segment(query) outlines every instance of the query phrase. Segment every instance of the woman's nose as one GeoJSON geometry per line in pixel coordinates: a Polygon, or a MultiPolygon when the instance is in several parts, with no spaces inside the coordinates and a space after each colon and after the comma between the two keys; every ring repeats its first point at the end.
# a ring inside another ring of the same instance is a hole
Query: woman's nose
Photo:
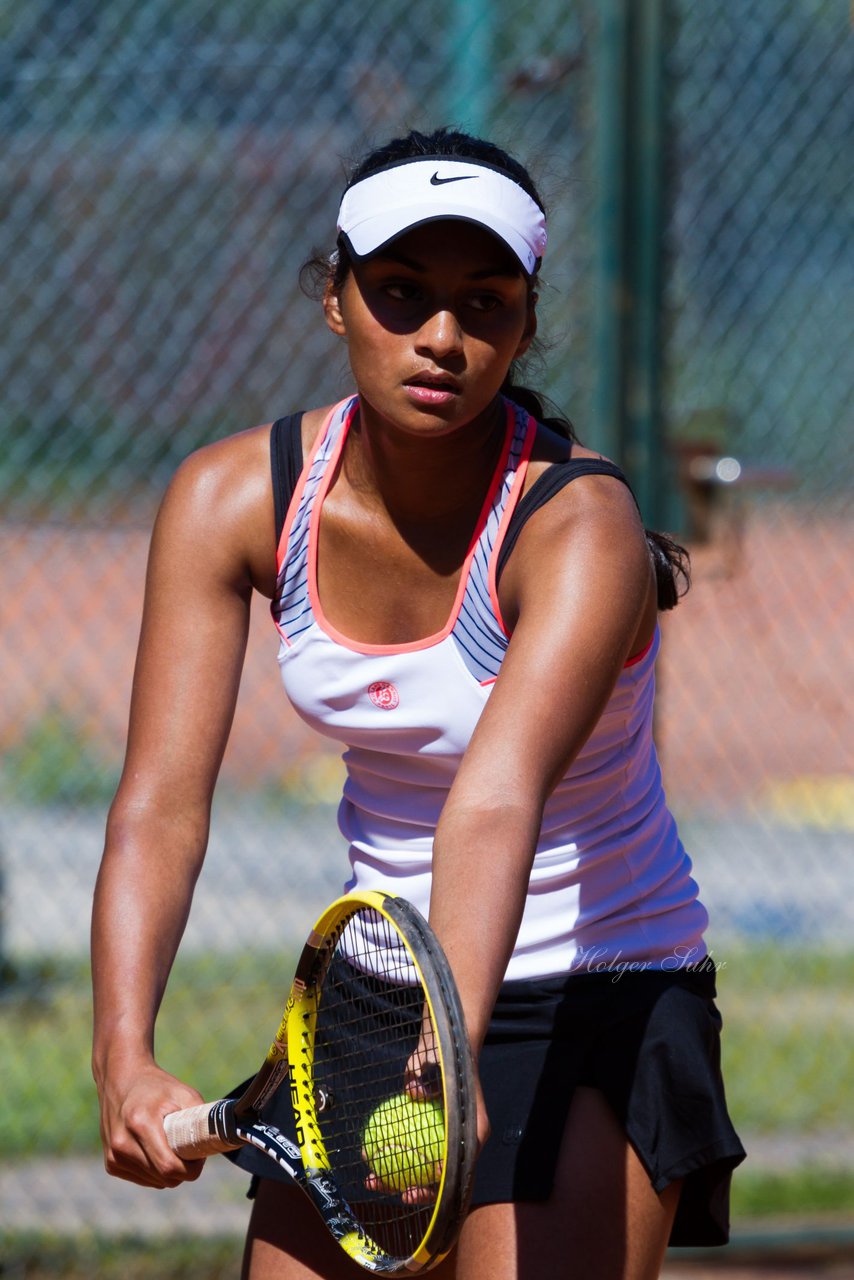
{"type": "Polygon", "coordinates": [[[462,350],[463,340],[463,332],[456,315],[448,308],[435,310],[421,325],[416,341],[419,349],[430,351],[433,355],[446,357],[462,350]]]}

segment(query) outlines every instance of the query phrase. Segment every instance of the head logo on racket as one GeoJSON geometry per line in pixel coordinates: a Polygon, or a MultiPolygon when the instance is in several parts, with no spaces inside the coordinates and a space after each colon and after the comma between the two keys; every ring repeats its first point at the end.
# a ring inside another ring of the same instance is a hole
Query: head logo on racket
{"type": "Polygon", "coordinates": [[[378,681],[371,684],[368,689],[368,694],[373,704],[382,710],[393,710],[399,706],[400,700],[398,691],[393,683],[386,681],[378,681]]]}

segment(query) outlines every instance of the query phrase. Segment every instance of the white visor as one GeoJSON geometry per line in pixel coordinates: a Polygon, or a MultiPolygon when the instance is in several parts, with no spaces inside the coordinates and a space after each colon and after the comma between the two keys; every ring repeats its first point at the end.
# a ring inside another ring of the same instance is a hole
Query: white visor
{"type": "Polygon", "coordinates": [[[470,161],[435,156],[397,163],[357,181],[345,191],[338,215],[338,228],[356,258],[367,257],[410,229],[438,219],[460,219],[480,225],[498,237],[510,248],[528,275],[535,274],[544,255],[547,238],[545,213],[518,183],[498,169],[470,161]]]}

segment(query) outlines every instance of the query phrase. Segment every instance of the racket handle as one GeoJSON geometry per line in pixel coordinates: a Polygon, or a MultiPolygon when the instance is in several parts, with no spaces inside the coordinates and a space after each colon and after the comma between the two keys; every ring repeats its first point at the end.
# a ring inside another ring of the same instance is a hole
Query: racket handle
{"type": "Polygon", "coordinates": [[[217,1130],[215,1113],[221,1112],[224,1104],[220,1101],[189,1107],[167,1115],[163,1120],[168,1142],[173,1152],[184,1159],[197,1159],[235,1149],[242,1145],[239,1141],[228,1141],[217,1130]]]}

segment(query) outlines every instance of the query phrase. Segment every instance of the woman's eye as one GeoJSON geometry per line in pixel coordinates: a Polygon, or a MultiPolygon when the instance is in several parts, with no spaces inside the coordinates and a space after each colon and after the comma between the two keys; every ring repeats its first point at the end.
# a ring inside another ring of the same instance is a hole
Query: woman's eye
{"type": "Polygon", "coordinates": [[[385,285],[385,292],[391,297],[397,300],[404,301],[409,301],[418,296],[418,290],[417,286],[409,282],[403,281],[393,281],[385,285]]]}
{"type": "Polygon", "coordinates": [[[481,294],[472,295],[468,303],[476,310],[484,312],[494,311],[502,305],[502,299],[496,295],[479,293],[481,294]]]}

